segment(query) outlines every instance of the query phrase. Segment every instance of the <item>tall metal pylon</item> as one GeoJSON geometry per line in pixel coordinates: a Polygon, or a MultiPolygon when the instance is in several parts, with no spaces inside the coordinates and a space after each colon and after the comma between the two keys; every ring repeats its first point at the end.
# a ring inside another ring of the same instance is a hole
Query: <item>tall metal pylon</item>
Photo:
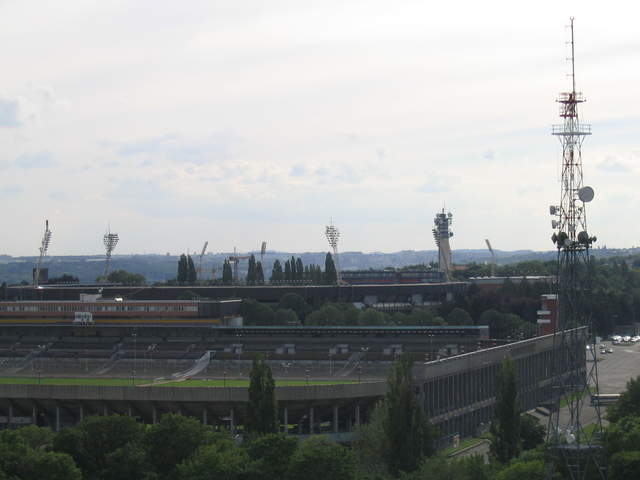
{"type": "Polygon", "coordinates": [[[594,198],[593,188],[583,185],[583,176],[581,147],[586,136],[591,134],[591,127],[580,122],[578,106],[585,101],[581,92],[576,92],[575,62],[574,20],[571,16],[571,60],[572,91],[559,94],[560,116],[564,123],[552,126],[552,134],[558,137],[562,147],[561,192],[559,205],[551,205],[550,210],[554,232],[552,239],[558,251],[557,260],[557,279],[558,311],[554,333],[553,367],[553,406],[548,425],[547,442],[548,447],[547,478],[551,479],[556,471],[561,471],[572,480],[591,478],[608,478],[602,443],[603,434],[601,413],[599,405],[590,406],[591,393],[599,394],[595,343],[589,306],[590,286],[589,280],[590,260],[589,250],[597,238],[588,234],[585,204],[594,198]],[[586,435],[584,423],[586,413],[595,413],[595,431],[586,435]]]}

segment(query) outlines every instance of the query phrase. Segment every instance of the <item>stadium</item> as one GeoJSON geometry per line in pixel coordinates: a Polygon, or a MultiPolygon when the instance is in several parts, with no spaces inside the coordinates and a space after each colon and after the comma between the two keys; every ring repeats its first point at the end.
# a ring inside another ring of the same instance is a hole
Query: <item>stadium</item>
{"type": "MultiPolygon", "coordinates": [[[[141,422],[154,423],[163,412],[179,412],[199,418],[203,422],[241,432],[246,413],[248,376],[254,356],[259,355],[269,363],[276,379],[281,424],[287,433],[301,435],[322,432],[348,442],[355,426],[367,420],[376,402],[386,393],[386,379],[396,356],[408,353],[414,358],[418,390],[426,412],[445,438],[474,435],[487,427],[493,411],[496,373],[506,354],[515,359],[519,372],[522,408],[527,409],[550,402],[552,373],[549,369],[553,341],[550,335],[514,342],[490,338],[488,326],[345,327],[329,326],[242,326],[239,314],[240,300],[210,300],[128,299],[117,296],[104,300],[93,297],[93,292],[77,292],[74,300],[68,292],[44,292],[41,300],[11,300],[0,303],[0,423],[48,425],[56,430],[79,422],[87,415],[117,413],[137,417],[141,422]]],[[[24,295],[33,298],[38,291],[24,295]]]]}

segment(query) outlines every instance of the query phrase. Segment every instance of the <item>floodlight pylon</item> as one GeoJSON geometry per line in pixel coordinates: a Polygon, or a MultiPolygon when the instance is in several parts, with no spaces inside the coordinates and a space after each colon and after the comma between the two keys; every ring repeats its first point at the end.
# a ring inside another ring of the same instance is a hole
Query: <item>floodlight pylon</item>
{"type": "Polygon", "coordinates": [[[337,280],[338,284],[342,283],[341,271],[339,259],[338,248],[338,244],[340,236],[339,230],[332,223],[328,227],[327,225],[325,231],[325,235],[333,251],[334,263],[336,268],[337,280]]]}
{"type": "Polygon", "coordinates": [[[43,235],[39,249],[39,255],[36,267],[34,274],[34,285],[37,287],[39,284],[40,276],[40,272],[43,259],[47,254],[48,249],[51,241],[52,233],[49,227],[48,218],[45,222],[45,231],[43,235]]]}
{"type": "Polygon", "coordinates": [[[567,472],[571,480],[590,478],[607,478],[606,457],[602,448],[603,433],[601,411],[597,401],[593,406],[595,413],[595,430],[590,434],[586,434],[583,422],[584,402],[592,397],[592,389],[599,395],[596,351],[589,305],[590,284],[589,273],[591,261],[589,251],[596,238],[588,235],[585,203],[593,199],[593,189],[583,186],[583,174],[581,148],[584,138],[591,133],[591,127],[580,122],[578,106],[585,101],[581,92],[576,92],[573,17],[570,24],[571,34],[571,65],[572,91],[559,94],[560,113],[563,123],[552,127],[552,134],[558,137],[562,146],[562,166],[560,204],[551,206],[553,235],[552,239],[557,249],[557,283],[558,311],[555,325],[552,363],[553,375],[552,392],[553,406],[548,424],[547,443],[550,455],[547,456],[547,478],[551,479],[559,469],[567,472]],[[591,342],[591,348],[586,348],[587,342],[591,342]],[[590,362],[585,361],[588,354],[590,362]]]}
{"type": "Polygon", "coordinates": [[[109,272],[112,257],[112,253],[116,247],[119,241],[119,235],[116,233],[110,233],[110,227],[103,237],[103,242],[105,249],[106,255],[105,262],[105,266],[103,275],[105,279],[109,272]]]}

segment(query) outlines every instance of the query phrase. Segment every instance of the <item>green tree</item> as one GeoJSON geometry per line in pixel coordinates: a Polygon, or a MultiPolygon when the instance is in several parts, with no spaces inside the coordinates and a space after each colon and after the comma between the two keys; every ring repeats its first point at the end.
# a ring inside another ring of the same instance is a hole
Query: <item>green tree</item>
{"type": "Polygon", "coordinates": [[[276,284],[280,283],[284,281],[284,276],[282,268],[280,261],[277,258],[274,262],[272,269],[272,274],[270,280],[271,283],[275,283],[276,284]]]}
{"type": "Polygon", "coordinates": [[[191,456],[199,447],[211,443],[214,436],[209,427],[202,424],[196,419],[176,414],[164,414],[158,423],[149,427],[145,435],[144,442],[147,449],[147,459],[161,478],[166,479],[173,478],[177,466],[191,456]]]}
{"type": "Polygon", "coordinates": [[[223,265],[222,282],[224,285],[228,285],[232,284],[233,280],[233,274],[231,265],[228,259],[225,259],[223,265]]]}
{"type": "Polygon", "coordinates": [[[456,307],[446,316],[446,323],[449,325],[473,325],[474,323],[471,317],[467,311],[463,309],[456,307]]]}
{"type": "Polygon", "coordinates": [[[347,448],[332,442],[323,437],[314,437],[301,443],[291,458],[286,479],[291,480],[352,480],[356,478],[356,466],[353,454],[347,448]]]}
{"type": "Polygon", "coordinates": [[[254,358],[250,374],[249,397],[247,408],[247,417],[245,425],[248,432],[254,434],[262,435],[270,433],[276,433],[278,428],[277,404],[275,394],[275,385],[270,366],[261,358],[254,358]]]}
{"type": "Polygon", "coordinates": [[[134,286],[146,284],[146,280],[144,276],[140,274],[131,273],[127,271],[120,269],[121,270],[116,270],[110,273],[106,278],[100,276],[97,280],[101,282],[104,281],[111,283],[116,283],[124,285],[130,285],[134,286]]]}
{"type": "Polygon", "coordinates": [[[248,264],[248,269],[246,278],[246,282],[248,285],[252,285],[256,284],[256,260],[254,254],[252,254],[249,259],[248,264]]]}
{"type": "Polygon", "coordinates": [[[335,266],[334,261],[330,252],[326,254],[325,260],[324,283],[328,285],[332,285],[337,283],[337,271],[335,266]]]}
{"type": "Polygon", "coordinates": [[[635,478],[640,478],[640,451],[637,450],[633,451],[623,451],[613,454],[609,463],[609,480],[627,480],[635,478]]]}
{"type": "Polygon", "coordinates": [[[378,402],[374,408],[368,423],[363,423],[357,427],[352,445],[358,466],[358,471],[365,475],[374,478],[383,477],[388,474],[388,467],[386,461],[387,456],[390,448],[389,441],[384,429],[384,425],[387,413],[386,405],[382,402],[378,402]]]}
{"type": "Polygon", "coordinates": [[[236,445],[228,435],[218,435],[214,442],[202,446],[191,456],[185,459],[182,463],[177,466],[175,477],[168,477],[180,480],[209,480],[213,479],[236,480],[246,479],[245,470],[249,460],[247,453],[242,449],[236,445]]]}
{"type": "Polygon", "coordinates": [[[515,363],[509,356],[504,358],[497,378],[496,399],[494,418],[491,425],[492,440],[491,445],[491,453],[499,462],[505,464],[517,456],[521,449],[520,428],[520,418],[517,377],[515,363]]]}
{"type": "Polygon", "coordinates": [[[259,261],[256,263],[256,267],[255,282],[258,285],[262,285],[265,283],[265,279],[264,274],[262,263],[263,262],[259,261]]]}
{"type": "Polygon", "coordinates": [[[640,416],[628,416],[622,418],[611,424],[607,431],[606,438],[606,450],[610,456],[622,451],[640,451],[640,416]]]}
{"type": "Polygon", "coordinates": [[[300,323],[297,314],[293,310],[289,309],[284,309],[280,308],[275,311],[273,324],[278,325],[296,325],[300,323]]]}
{"type": "Polygon", "coordinates": [[[607,416],[610,422],[616,422],[620,419],[627,416],[640,416],[640,376],[629,380],[626,385],[626,389],[620,396],[616,404],[609,406],[607,412],[607,416]]]}
{"type": "Polygon", "coordinates": [[[177,275],[176,279],[179,284],[183,284],[187,281],[188,275],[188,263],[187,258],[185,254],[181,254],[179,258],[178,263],[177,275]]]}
{"type": "Polygon", "coordinates": [[[544,480],[546,477],[545,463],[541,460],[535,460],[531,461],[517,461],[510,464],[498,473],[494,478],[498,480],[544,480]]]}
{"type": "Polygon", "coordinates": [[[360,314],[359,319],[359,324],[365,326],[379,326],[387,324],[387,316],[383,313],[376,310],[372,308],[368,308],[360,314]]]}
{"type": "Polygon", "coordinates": [[[281,434],[267,434],[262,436],[250,438],[244,445],[245,449],[250,457],[251,461],[247,469],[249,478],[258,480],[279,480],[284,479],[287,471],[290,460],[298,445],[298,440],[280,433],[281,434]]]}
{"type": "Polygon", "coordinates": [[[293,277],[292,273],[291,262],[288,260],[286,260],[284,268],[284,281],[287,283],[292,283],[293,277]]]}
{"type": "Polygon", "coordinates": [[[239,312],[243,319],[245,324],[251,326],[274,325],[274,313],[271,308],[253,299],[244,299],[241,303],[239,312]]]}
{"type": "Polygon", "coordinates": [[[308,313],[311,309],[309,305],[302,296],[295,293],[285,293],[280,299],[278,303],[278,309],[290,309],[294,311],[299,319],[303,321],[308,313]]]}
{"type": "Polygon", "coordinates": [[[326,304],[319,309],[307,315],[305,321],[305,325],[337,326],[345,324],[344,313],[334,305],[330,304],[326,304]]]}
{"type": "Polygon", "coordinates": [[[52,480],[82,480],[82,473],[68,454],[49,451],[38,448],[31,448],[20,434],[10,430],[6,430],[0,433],[0,479],[15,480],[39,480],[43,479],[52,480]]]}
{"type": "Polygon", "coordinates": [[[296,281],[301,282],[304,280],[304,268],[303,264],[302,259],[301,257],[298,257],[295,262],[295,267],[296,275],[295,277],[296,281]]]}
{"type": "Polygon", "coordinates": [[[55,437],[54,446],[55,451],[66,453],[72,456],[86,478],[103,478],[107,476],[111,465],[108,458],[112,453],[121,448],[129,448],[141,441],[144,431],[144,425],[140,424],[130,417],[117,415],[109,416],[92,416],[85,418],[78,426],[63,430],[55,437]]]}
{"type": "Polygon", "coordinates": [[[525,413],[520,416],[520,436],[523,450],[530,450],[535,448],[544,443],[546,435],[546,429],[539,421],[539,420],[531,415],[525,413]]]}
{"type": "Polygon", "coordinates": [[[383,423],[383,428],[388,441],[389,448],[386,457],[386,461],[390,471],[397,475],[400,471],[409,472],[416,470],[423,458],[433,453],[433,431],[416,396],[413,372],[413,361],[410,355],[405,353],[399,356],[393,365],[391,374],[388,380],[388,391],[383,402],[383,407],[386,411],[383,423]]]}
{"type": "Polygon", "coordinates": [[[195,284],[195,283],[197,279],[197,272],[192,258],[190,254],[187,257],[187,275],[186,282],[191,285],[195,284]]]}

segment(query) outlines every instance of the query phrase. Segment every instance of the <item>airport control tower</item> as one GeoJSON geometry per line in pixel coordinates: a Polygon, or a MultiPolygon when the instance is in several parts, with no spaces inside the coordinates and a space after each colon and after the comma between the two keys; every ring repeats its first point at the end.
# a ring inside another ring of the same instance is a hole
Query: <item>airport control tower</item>
{"type": "Polygon", "coordinates": [[[441,213],[437,213],[434,220],[433,236],[438,247],[438,257],[439,267],[443,274],[445,281],[450,281],[450,273],[452,270],[452,255],[449,240],[453,235],[449,228],[452,222],[452,213],[445,213],[444,207],[441,213]]]}

